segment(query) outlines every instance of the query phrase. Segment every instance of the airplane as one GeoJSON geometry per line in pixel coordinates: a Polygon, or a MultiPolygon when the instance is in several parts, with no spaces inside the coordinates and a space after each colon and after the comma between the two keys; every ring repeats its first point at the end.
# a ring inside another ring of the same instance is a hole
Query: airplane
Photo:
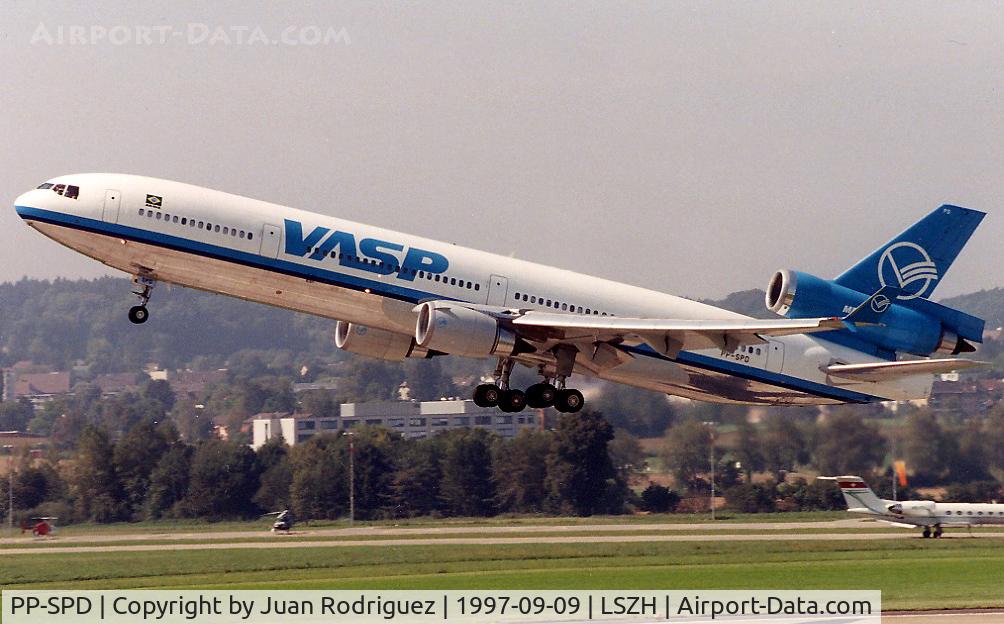
{"type": "Polygon", "coordinates": [[[352,353],[395,361],[449,354],[474,358],[497,358],[493,382],[476,386],[472,397],[477,405],[516,413],[528,406],[574,413],[583,408],[583,394],[566,383],[573,373],[703,401],[759,405],[860,403],[927,398],[935,374],[981,365],[971,359],[944,357],[973,351],[982,338],[984,321],[928,299],[984,216],[983,212],[950,205],[941,206],[831,281],[790,269],[775,272],[766,291],[766,307],[785,318],[761,320],[665,293],[173,181],[127,174],[91,173],[55,177],[16,198],[15,211],[31,227],[55,241],[132,276],[139,303],[128,311],[132,323],[146,323],[152,288],[161,281],[330,318],[335,321],[335,346],[352,353]],[[510,386],[510,375],[516,363],[537,369],[541,380],[524,390],[510,386]]]}
{"type": "Polygon", "coordinates": [[[875,516],[877,520],[897,527],[910,528],[923,527],[922,538],[941,538],[945,526],[961,526],[968,527],[988,525],[1004,525],[1004,504],[992,503],[940,503],[929,500],[897,501],[878,498],[859,476],[841,476],[833,477],[821,476],[816,479],[835,481],[841,490],[848,508],[847,512],[875,516]]]}

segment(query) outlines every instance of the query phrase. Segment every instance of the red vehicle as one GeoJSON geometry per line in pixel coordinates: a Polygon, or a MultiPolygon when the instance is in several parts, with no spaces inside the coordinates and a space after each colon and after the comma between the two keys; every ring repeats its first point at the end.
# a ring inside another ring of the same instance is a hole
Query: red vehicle
{"type": "Polygon", "coordinates": [[[22,523],[21,529],[23,534],[30,529],[34,537],[44,537],[53,534],[55,530],[55,525],[54,521],[58,519],[57,517],[33,517],[22,523]]]}

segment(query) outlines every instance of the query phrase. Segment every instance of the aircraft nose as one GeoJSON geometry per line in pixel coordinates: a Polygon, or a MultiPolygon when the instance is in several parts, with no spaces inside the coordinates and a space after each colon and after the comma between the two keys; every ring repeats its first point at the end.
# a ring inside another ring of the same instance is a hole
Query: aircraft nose
{"type": "Polygon", "coordinates": [[[27,209],[30,205],[30,196],[34,191],[29,191],[24,193],[23,193],[16,198],[14,202],[14,207],[17,214],[23,218],[25,218],[27,209]]]}

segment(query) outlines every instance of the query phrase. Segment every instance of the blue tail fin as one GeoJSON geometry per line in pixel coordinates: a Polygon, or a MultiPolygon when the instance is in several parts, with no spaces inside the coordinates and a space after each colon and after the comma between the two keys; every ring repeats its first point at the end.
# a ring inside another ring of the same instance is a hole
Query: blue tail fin
{"type": "Polygon", "coordinates": [[[864,293],[874,293],[886,285],[899,289],[898,300],[906,300],[930,297],[934,290],[984,217],[985,213],[957,206],[942,205],[874,252],[844,272],[834,280],[837,284],[864,293]]]}

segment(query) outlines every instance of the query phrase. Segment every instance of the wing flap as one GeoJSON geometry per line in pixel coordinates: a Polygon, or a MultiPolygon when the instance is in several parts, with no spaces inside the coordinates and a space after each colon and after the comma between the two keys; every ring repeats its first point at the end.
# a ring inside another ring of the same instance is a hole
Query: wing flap
{"type": "Polygon", "coordinates": [[[534,328],[550,332],[558,339],[572,341],[578,340],[607,341],[632,337],[642,340],[661,353],[673,355],[683,349],[695,349],[715,347],[732,349],[741,344],[762,344],[765,337],[771,337],[837,330],[845,327],[842,319],[835,317],[807,319],[788,319],[764,320],[743,318],[710,320],[628,318],[605,316],[567,314],[530,311],[512,321],[515,327],[534,328]]]}
{"type": "Polygon", "coordinates": [[[836,364],[828,366],[823,369],[827,374],[837,377],[859,381],[883,382],[913,375],[946,373],[976,367],[989,365],[990,363],[960,358],[940,359],[909,360],[892,362],[881,362],[854,364],[836,364]]]}

